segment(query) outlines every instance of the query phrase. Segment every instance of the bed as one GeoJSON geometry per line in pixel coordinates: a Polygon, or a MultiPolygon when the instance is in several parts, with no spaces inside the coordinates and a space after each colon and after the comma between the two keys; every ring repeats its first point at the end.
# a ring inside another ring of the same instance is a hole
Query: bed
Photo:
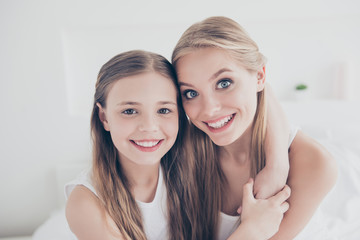
{"type": "MultiPolygon", "coordinates": [[[[338,180],[335,186],[327,196],[318,209],[314,217],[305,229],[296,239],[356,240],[360,239],[360,192],[360,113],[358,109],[359,102],[327,100],[322,101],[306,101],[298,102],[294,101],[282,102],[285,111],[291,123],[300,126],[303,131],[314,138],[322,144],[332,153],[336,160],[338,165],[338,180]]],[[[60,240],[72,239],[69,229],[66,222],[64,211],[64,206],[53,211],[47,220],[40,226],[36,230],[33,235],[33,240],[60,240]]],[[[69,167],[60,169],[58,173],[69,177],[80,170],[78,165],[73,168],[69,167]]],[[[63,182],[68,178],[61,178],[59,191],[63,191],[62,188],[63,182]]]]}

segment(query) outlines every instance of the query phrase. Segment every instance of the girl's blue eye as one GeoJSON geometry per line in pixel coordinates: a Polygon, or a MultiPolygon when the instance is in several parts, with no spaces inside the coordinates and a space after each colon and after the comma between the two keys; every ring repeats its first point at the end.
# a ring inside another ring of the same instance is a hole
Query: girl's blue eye
{"type": "Polygon", "coordinates": [[[184,91],[183,95],[184,95],[186,99],[190,99],[194,98],[199,95],[196,91],[192,90],[188,90],[184,91]]]}
{"type": "Polygon", "coordinates": [[[138,112],[136,110],[132,109],[127,109],[125,110],[121,113],[128,115],[136,114],[138,112]]]}
{"type": "Polygon", "coordinates": [[[217,87],[217,88],[221,89],[228,88],[232,83],[233,82],[229,79],[224,79],[219,81],[218,80],[217,87]]]}
{"type": "Polygon", "coordinates": [[[171,112],[172,111],[166,108],[161,108],[163,109],[159,109],[158,112],[160,114],[167,114],[171,112]]]}

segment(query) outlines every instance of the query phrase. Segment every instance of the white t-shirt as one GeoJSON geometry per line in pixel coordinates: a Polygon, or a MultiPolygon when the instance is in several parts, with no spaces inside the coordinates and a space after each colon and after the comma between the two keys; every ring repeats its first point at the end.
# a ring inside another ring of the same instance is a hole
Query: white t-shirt
{"type": "MultiPolygon", "coordinates": [[[[239,225],[240,224],[239,217],[240,216],[234,216],[228,215],[222,212],[220,213],[219,228],[217,240],[226,240],[236,229],[239,225]]],[[[298,127],[294,127],[292,126],[290,130],[289,139],[289,148],[299,129],[298,127]]]]}
{"type": "MultiPolygon", "coordinates": [[[[136,201],[141,212],[143,217],[143,224],[144,230],[148,240],[157,240],[168,239],[168,231],[167,208],[167,195],[165,183],[164,183],[162,170],[160,167],[159,174],[159,178],[156,190],[155,196],[152,202],[147,203],[136,201]]],[[[65,195],[67,200],[74,188],[78,185],[82,185],[87,188],[97,196],[98,196],[94,187],[92,183],[92,173],[90,169],[84,171],[74,180],[70,182],[65,185],[65,195]]]]}

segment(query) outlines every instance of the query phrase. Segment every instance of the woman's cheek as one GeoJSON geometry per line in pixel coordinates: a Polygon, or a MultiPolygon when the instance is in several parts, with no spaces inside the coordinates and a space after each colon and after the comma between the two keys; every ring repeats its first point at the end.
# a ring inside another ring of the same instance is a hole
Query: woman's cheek
{"type": "Polygon", "coordinates": [[[184,103],[184,109],[186,114],[190,119],[191,120],[195,119],[197,110],[196,105],[192,103],[184,103]]]}

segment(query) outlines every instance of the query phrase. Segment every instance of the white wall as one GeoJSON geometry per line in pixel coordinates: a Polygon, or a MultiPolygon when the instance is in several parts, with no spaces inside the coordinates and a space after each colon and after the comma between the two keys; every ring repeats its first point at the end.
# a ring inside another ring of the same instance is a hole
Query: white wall
{"type": "Polygon", "coordinates": [[[183,31],[191,24],[211,15],[224,15],[235,19],[245,27],[269,60],[267,67],[268,79],[281,100],[287,100],[293,98],[293,87],[299,82],[306,82],[310,87],[310,97],[323,99],[336,98],[350,98],[359,99],[360,82],[355,74],[355,69],[359,68],[360,43],[360,3],[355,0],[335,1],[305,0],[296,2],[283,0],[269,1],[157,1],[98,1],[0,0],[0,107],[1,111],[0,128],[0,237],[29,234],[48,217],[49,213],[58,206],[56,183],[56,166],[68,163],[88,163],[91,157],[89,134],[89,111],[97,72],[103,63],[119,52],[136,48],[158,52],[169,58],[173,47],[183,31]]]}

